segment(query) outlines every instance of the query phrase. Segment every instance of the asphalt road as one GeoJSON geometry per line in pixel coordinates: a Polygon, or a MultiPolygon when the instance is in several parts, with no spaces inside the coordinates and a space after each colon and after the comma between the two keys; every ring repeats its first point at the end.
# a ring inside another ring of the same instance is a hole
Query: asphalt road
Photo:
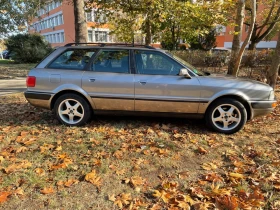
{"type": "Polygon", "coordinates": [[[26,79],[24,78],[17,78],[15,79],[0,79],[0,96],[14,93],[21,92],[25,91],[26,89],[26,79]]]}

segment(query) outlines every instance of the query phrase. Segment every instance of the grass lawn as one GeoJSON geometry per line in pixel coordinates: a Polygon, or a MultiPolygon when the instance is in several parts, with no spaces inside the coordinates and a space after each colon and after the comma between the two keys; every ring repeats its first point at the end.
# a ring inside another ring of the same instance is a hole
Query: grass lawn
{"type": "Polygon", "coordinates": [[[280,209],[280,148],[280,112],[279,107],[270,115],[248,122],[243,130],[233,135],[226,135],[215,133],[207,129],[202,121],[197,121],[181,119],[124,117],[105,117],[97,116],[89,125],[82,127],[67,127],[59,124],[51,111],[35,108],[28,104],[21,93],[12,95],[0,97],[0,169],[0,209],[130,209],[193,209],[197,210],[214,209],[280,209]]]}
{"type": "Polygon", "coordinates": [[[9,79],[17,77],[26,77],[30,69],[34,67],[37,64],[15,64],[13,61],[9,60],[1,60],[0,58],[0,79],[9,79]]]}

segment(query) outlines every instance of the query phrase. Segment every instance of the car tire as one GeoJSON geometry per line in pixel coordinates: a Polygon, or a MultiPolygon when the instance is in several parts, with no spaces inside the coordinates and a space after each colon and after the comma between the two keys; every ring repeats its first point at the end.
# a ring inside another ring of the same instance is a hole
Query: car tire
{"type": "Polygon", "coordinates": [[[54,111],[57,118],[62,124],[70,126],[80,126],[86,124],[91,118],[92,113],[92,109],[88,102],[82,97],[76,94],[72,94],[68,93],[70,94],[65,94],[59,97],[56,101],[54,105],[54,111]]]}
{"type": "Polygon", "coordinates": [[[238,101],[238,100],[228,98],[224,98],[213,102],[209,107],[206,113],[205,119],[208,126],[214,130],[221,133],[228,134],[232,134],[242,129],[244,126],[247,120],[247,113],[246,109],[243,104],[238,101]]]}

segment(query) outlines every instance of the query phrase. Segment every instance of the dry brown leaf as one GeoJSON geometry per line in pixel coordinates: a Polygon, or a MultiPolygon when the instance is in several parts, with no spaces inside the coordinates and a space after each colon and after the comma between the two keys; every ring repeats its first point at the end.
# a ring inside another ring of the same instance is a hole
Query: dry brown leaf
{"type": "Polygon", "coordinates": [[[118,159],[122,159],[123,155],[123,152],[119,150],[118,150],[114,152],[113,156],[117,158],[118,159]]]}
{"type": "Polygon", "coordinates": [[[207,150],[202,147],[198,147],[198,149],[197,149],[200,154],[206,154],[207,152],[207,150]]]}
{"type": "Polygon", "coordinates": [[[131,195],[130,193],[122,193],[116,197],[115,198],[114,205],[116,205],[121,209],[125,206],[131,203],[129,202],[132,200],[131,195]]]}
{"type": "Polygon", "coordinates": [[[45,173],[44,169],[40,168],[36,168],[35,170],[35,174],[36,173],[41,176],[43,176],[45,173]]]}
{"type": "Polygon", "coordinates": [[[93,171],[89,173],[85,176],[85,180],[91,183],[97,187],[98,188],[100,188],[101,184],[101,177],[97,176],[96,172],[95,170],[91,170],[93,171]]]}
{"type": "Polygon", "coordinates": [[[121,169],[123,170],[116,170],[116,174],[119,176],[121,176],[125,174],[126,173],[126,169],[121,169]]]}
{"type": "Polygon", "coordinates": [[[216,164],[209,162],[211,163],[203,163],[202,168],[206,170],[216,170],[218,168],[216,164]]]}
{"type": "Polygon", "coordinates": [[[184,171],[182,173],[181,171],[178,175],[180,180],[181,179],[187,179],[189,176],[189,172],[188,171],[184,171]]]}
{"type": "Polygon", "coordinates": [[[61,151],[62,150],[62,146],[58,146],[55,150],[57,151],[61,151]]]}
{"type": "Polygon", "coordinates": [[[19,188],[16,189],[13,193],[17,195],[24,195],[24,193],[23,189],[19,187],[19,188]]]}
{"type": "Polygon", "coordinates": [[[50,169],[53,170],[55,170],[63,168],[67,168],[67,165],[64,163],[60,163],[62,164],[52,165],[50,169]]]}
{"type": "Polygon", "coordinates": [[[161,128],[164,130],[169,130],[171,128],[167,125],[163,124],[161,128]]]}
{"type": "Polygon", "coordinates": [[[31,167],[33,165],[27,160],[23,160],[22,162],[13,164],[8,166],[7,168],[4,168],[5,173],[11,173],[21,169],[26,169],[31,167]]]}
{"type": "Polygon", "coordinates": [[[145,183],[145,179],[144,179],[141,177],[137,176],[133,176],[132,178],[131,176],[130,182],[134,188],[137,187],[141,186],[145,183]]]}
{"type": "Polygon", "coordinates": [[[109,194],[108,197],[109,201],[110,201],[114,202],[116,199],[115,195],[114,194],[110,196],[109,194]]]}
{"type": "Polygon", "coordinates": [[[69,187],[75,184],[79,183],[79,181],[75,179],[71,179],[67,180],[65,183],[64,181],[64,186],[69,187]]]}
{"type": "Polygon", "coordinates": [[[239,173],[229,173],[229,176],[236,179],[244,179],[244,175],[239,173]]]}
{"type": "Polygon", "coordinates": [[[53,187],[49,187],[49,188],[46,187],[44,188],[40,191],[42,194],[51,194],[55,193],[55,189],[54,191],[53,187]]]}
{"type": "Polygon", "coordinates": [[[0,192],[0,203],[2,203],[6,201],[7,201],[8,197],[12,194],[9,192],[0,192]]]}
{"type": "Polygon", "coordinates": [[[26,141],[23,141],[24,146],[25,145],[29,145],[33,144],[36,140],[35,138],[32,138],[26,141]]]}
{"type": "Polygon", "coordinates": [[[233,196],[220,196],[222,197],[217,197],[216,200],[217,206],[219,209],[236,210],[237,210],[239,205],[238,204],[238,198],[237,198],[233,196]]]}
{"type": "Polygon", "coordinates": [[[28,149],[29,148],[23,146],[21,147],[16,150],[16,153],[21,153],[27,151],[28,149]]]}
{"type": "Polygon", "coordinates": [[[214,185],[214,183],[211,187],[212,191],[211,195],[212,194],[219,196],[226,196],[224,195],[230,196],[231,194],[231,190],[229,189],[220,189],[220,185],[214,185]]]}

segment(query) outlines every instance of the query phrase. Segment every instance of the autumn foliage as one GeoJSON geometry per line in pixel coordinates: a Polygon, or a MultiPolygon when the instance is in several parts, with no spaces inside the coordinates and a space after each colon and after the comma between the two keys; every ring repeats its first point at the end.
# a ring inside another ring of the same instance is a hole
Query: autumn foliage
{"type": "Polygon", "coordinates": [[[203,122],[178,119],[126,118],[102,117],[96,117],[91,124],[83,127],[68,127],[60,125],[50,111],[37,109],[29,105],[21,94],[1,97],[0,104],[1,117],[0,122],[0,169],[0,208],[7,209],[15,209],[19,204],[28,208],[31,204],[36,206],[51,209],[55,208],[74,209],[78,206],[84,209],[150,209],[154,210],[163,209],[191,209],[195,210],[220,209],[270,209],[275,210],[280,209],[280,175],[279,168],[280,122],[279,107],[271,114],[265,117],[256,119],[248,123],[242,131],[233,135],[225,135],[213,133],[205,128],[203,122]]]}

